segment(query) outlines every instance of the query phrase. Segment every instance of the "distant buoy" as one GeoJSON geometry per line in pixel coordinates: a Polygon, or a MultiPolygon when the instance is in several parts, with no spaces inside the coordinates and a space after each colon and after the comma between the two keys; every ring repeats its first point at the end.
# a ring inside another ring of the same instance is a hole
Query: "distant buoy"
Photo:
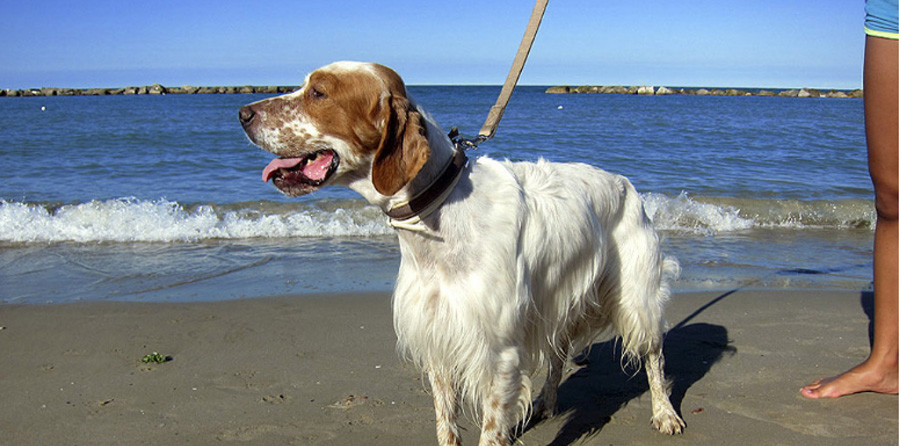
{"type": "Polygon", "coordinates": [[[46,107],[44,106],[42,106],[41,109],[41,111],[46,111],[46,107]]]}
{"type": "Polygon", "coordinates": [[[562,110],[563,108],[562,104],[561,106],[560,104],[557,108],[558,110],[562,110]]]}

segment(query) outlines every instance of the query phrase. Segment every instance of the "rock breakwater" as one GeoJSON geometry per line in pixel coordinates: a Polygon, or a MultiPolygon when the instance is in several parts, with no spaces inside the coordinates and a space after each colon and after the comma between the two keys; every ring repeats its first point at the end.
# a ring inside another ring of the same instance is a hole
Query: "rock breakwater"
{"type": "MultiPolygon", "coordinates": [[[[613,86],[583,85],[581,86],[553,86],[546,89],[546,93],[618,94],[653,95],[699,95],[722,96],[769,96],[811,98],[825,97],[830,98],[863,98],[863,89],[847,90],[826,90],[807,88],[778,90],[719,88],[682,88],[645,86],[613,86]]],[[[46,87],[26,89],[0,89],[0,97],[88,96],[129,95],[201,94],[247,94],[256,93],[277,94],[288,93],[296,90],[300,86],[194,86],[188,85],[172,87],[167,87],[160,84],[153,84],[145,86],[133,86],[118,88],[87,88],[83,89],[46,87]]]]}
{"type": "Polygon", "coordinates": [[[0,97],[37,97],[60,96],[94,96],[117,95],[154,95],[177,94],[233,94],[266,93],[274,94],[281,93],[286,93],[296,90],[298,86],[224,86],[202,87],[187,85],[176,87],[166,87],[160,84],[154,84],[146,86],[133,86],[121,88],[93,88],[81,89],[48,87],[16,90],[12,89],[0,89],[0,97]]]}
{"type": "Polygon", "coordinates": [[[809,98],[863,98],[863,89],[847,90],[825,90],[808,88],[776,90],[756,89],[712,88],[675,88],[662,86],[658,87],[650,86],[609,86],[585,85],[583,86],[554,86],[546,89],[545,93],[573,93],[596,94],[625,94],[648,95],[671,95],[675,94],[684,95],[736,96],[790,97],[809,98]]]}

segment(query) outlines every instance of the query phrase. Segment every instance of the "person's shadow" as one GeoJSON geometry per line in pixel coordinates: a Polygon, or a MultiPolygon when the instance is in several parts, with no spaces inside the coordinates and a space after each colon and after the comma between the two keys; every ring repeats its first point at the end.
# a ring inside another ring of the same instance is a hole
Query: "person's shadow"
{"type": "Polygon", "coordinates": [[[860,304],[863,311],[869,319],[868,330],[869,344],[870,348],[874,342],[874,321],[875,317],[874,298],[874,292],[870,291],[863,291],[860,296],[860,304]]]}
{"type": "MultiPolygon", "coordinates": [[[[569,376],[559,387],[557,413],[567,419],[549,446],[564,446],[597,434],[610,422],[612,416],[630,401],[649,391],[645,369],[622,368],[620,342],[616,339],[594,344],[587,353],[576,358],[576,363],[584,367],[569,376]]],[[[685,324],[700,312],[734,292],[733,290],[718,297],[685,319],[669,331],[665,339],[664,348],[666,377],[672,382],[671,402],[679,414],[682,401],[689,388],[707,374],[711,367],[726,354],[733,354],[737,351],[729,342],[727,330],[722,326],[705,323],[685,324]]],[[[533,419],[524,431],[539,423],[541,419],[533,419]]],[[[646,415],[649,426],[650,413],[646,415]]]]}

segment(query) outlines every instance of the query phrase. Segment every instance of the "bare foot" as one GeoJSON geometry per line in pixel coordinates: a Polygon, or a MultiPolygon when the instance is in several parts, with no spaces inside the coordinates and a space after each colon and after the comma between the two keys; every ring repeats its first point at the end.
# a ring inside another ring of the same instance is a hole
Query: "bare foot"
{"type": "Polygon", "coordinates": [[[802,388],[800,392],[805,397],[813,399],[826,398],[835,398],[847,395],[864,392],[872,392],[888,394],[898,394],[898,379],[897,370],[885,372],[864,363],[840,375],[828,378],[821,378],[802,388]]]}

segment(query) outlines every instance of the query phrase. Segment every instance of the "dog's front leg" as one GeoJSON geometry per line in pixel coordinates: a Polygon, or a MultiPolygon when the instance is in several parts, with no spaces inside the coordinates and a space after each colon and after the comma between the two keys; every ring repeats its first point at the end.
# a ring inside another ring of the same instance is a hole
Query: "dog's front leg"
{"type": "Polygon", "coordinates": [[[457,420],[459,406],[458,401],[458,394],[452,378],[440,375],[432,371],[429,373],[436,415],[436,426],[438,442],[440,446],[459,446],[460,443],[457,420]]]}
{"type": "Polygon", "coordinates": [[[518,414],[522,412],[523,393],[530,392],[527,379],[523,375],[519,365],[519,357],[517,349],[510,347],[499,354],[488,398],[483,403],[483,416],[482,429],[479,446],[509,446],[510,433],[518,421],[518,414]]]}
{"type": "Polygon", "coordinates": [[[645,364],[650,389],[653,415],[651,421],[654,427],[664,434],[681,434],[686,423],[678,416],[669,399],[670,391],[670,384],[664,376],[664,357],[662,351],[662,342],[652,348],[645,358],[645,364]]]}

